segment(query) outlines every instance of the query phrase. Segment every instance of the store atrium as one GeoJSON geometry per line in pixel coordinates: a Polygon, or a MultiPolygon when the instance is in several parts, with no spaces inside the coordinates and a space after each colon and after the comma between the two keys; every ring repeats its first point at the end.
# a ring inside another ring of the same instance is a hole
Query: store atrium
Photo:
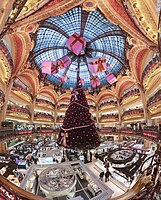
{"type": "Polygon", "coordinates": [[[160,0],[5,0],[0,3],[0,200],[111,200],[161,200],[161,195],[161,4],[160,0]]]}

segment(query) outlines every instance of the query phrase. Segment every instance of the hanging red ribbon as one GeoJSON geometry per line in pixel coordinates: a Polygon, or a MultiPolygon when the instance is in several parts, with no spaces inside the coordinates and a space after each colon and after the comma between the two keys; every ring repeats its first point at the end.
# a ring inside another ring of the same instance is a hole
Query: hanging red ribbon
{"type": "Polygon", "coordinates": [[[51,69],[51,74],[56,74],[58,72],[58,68],[57,63],[55,65],[55,62],[52,62],[51,69]]]}
{"type": "Polygon", "coordinates": [[[59,60],[59,64],[58,64],[61,69],[65,68],[64,67],[64,62],[61,60],[59,60]]]}
{"type": "Polygon", "coordinates": [[[67,137],[68,139],[68,133],[66,131],[65,133],[61,132],[61,136],[62,136],[60,143],[62,145],[65,147],[67,146],[66,139],[67,137]]]}
{"type": "Polygon", "coordinates": [[[105,64],[106,60],[99,58],[97,62],[96,60],[96,64],[98,64],[97,72],[101,72],[105,70],[104,66],[103,65],[104,62],[105,64]]]}
{"type": "Polygon", "coordinates": [[[98,87],[96,86],[100,85],[100,81],[98,77],[96,76],[90,78],[92,86],[94,87],[98,87]]]}

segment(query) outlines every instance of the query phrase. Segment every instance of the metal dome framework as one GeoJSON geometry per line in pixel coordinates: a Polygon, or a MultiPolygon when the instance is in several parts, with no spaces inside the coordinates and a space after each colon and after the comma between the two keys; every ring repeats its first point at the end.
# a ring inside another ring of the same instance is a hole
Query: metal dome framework
{"type": "Polygon", "coordinates": [[[105,77],[108,73],[112,72],[117,77],[122,69],[126,67],[126,63],[127,63],[125,54],[126,42],[127,33],[123,31],[120,27],[113,24],[106,19],[104,17],[98,9],[94,11],[90,12],[83,11],[81,7],[75,7],[64,14],[59,16],[49,18],[44,21],[41,21],[37,32],[35,48],[33,50],[33,57],[34,61],[41,71],[42,60],[55,61],[61,58],[66,55],[68,55],[72,63],[68,68],[63,69],[59,69],[57,74],[46,75],[46,79],[51,82],[55,85],[60,85],[58,78],[65,74],[68,76],[68,81],[61,84],[61,87],[66,89],[67,88],[75,87],[77,76],[78,62],[79,64],[79,74],[80,78],[84,79],[83,89],[92,88],[90,81],[90,77],[94,76],[95,74],[93,74],[89,71],[87,63],[87,59],[93,57],[105,57],[107,63],[111,66],[106,71],[98,74],[97,75],[100,80],[101,85],[108,84],[105,77]],[[86,39],[87,43],[84,55],[76,55],[69,50],[66,45],[66,40],[75,32],[76,32],[86,39]]]}

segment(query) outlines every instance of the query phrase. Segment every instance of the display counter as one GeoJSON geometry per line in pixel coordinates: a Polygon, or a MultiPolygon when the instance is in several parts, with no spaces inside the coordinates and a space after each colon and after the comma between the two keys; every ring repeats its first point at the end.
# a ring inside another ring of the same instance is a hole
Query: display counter
{"type": "Polygon", "coordinates": [[[4,156],[0,156],[0,163],[4,164],[2,163],[4,163],[8,164],[10,160],[9,160],[4,156]]]}
{"type": "Polygon", "coordinates": [[[33,173],[26,185],[26,190],[30,192],[35,194],[35,190],[36,188],[35,187],[36,183],[35,176],[33,173]]]}
{"type": "Polygon", "coordinates": [[[38,158],[38,162],[37,163],[41,165],[51,164],[55,163],[53,162],[53,158],[51,157],[46,157],[42,158],[38,158]]]}
{"type": "Polygon", "coordinates": [[[18,169],[26,169],[27,167],[27,162],[23,160],[19,160],[18,165],[18,169]]]}
{"type": "Polygon", "coordinates": [[[113,162],[112,167],[116,168],[114,167],[121,168],[128,167],[129,166],[133,166],[135,162],[136,163],[139,159],[139,154],[136,153],[135,156],[131,161],[120,164],[116,164],[114,163],[113,162]]]}
{"type": "Polygon", "coordinates": [[[94,197],[99,198],[105,197],[106,199],[110,199],[113,193],[113,191],[103,182],[99,179],[98,175],[94,174],[84,163],[79,160],[76,161],[71,161],[63,163],[59,163],[51,165],[50,166],[46,165],[32,165],[28,170],[28,172],[24,178],[21,183],[21,188],[22,188],[33,193],[34,193],[35,183],[36,181],[35,172],[39,175],[38,182],[38,187],[37,191],[40,190],[44,193],[47,198],[52,199],[54,195],[59,196],[65,195],[61,198],[71,199],[80,196],[84,198],[85,195],[87,197],[86,198],[90,199],[94,197]],[[79,184],[74,184],[77,182],[79,184]],[[41,179],[39,178],[42,177],[41,179]]]}
{"type": "Polygon", "coordinates": [[[7,145],[9,150],[11,150],[15,148],[15,147],[24,143],[25,141],[16,142],[18,141],[16,140],[11,140],[10,142],[12,143],[7,142],[9,143],[7,145]],[[11,146],[10,147],[10,145],[11,145],[11,146]]]}
{"type": "Polygon", "coordinates": [[[148,149],[144,149],[144,145],[142,144],[136,144],[129,146],[138,153],[149,154],[151,153],[151,149],[150,148],[148,149]]]}
{"type": "Polygon", "coordinates": [[[133,150],[127,149],[118,149],[111,151],[108,156],[108,160],[112,163],[115,164],[124,164],[129,162],[132,161],[136,154],[133,150]]]}
{"type": "Polygon", "coordinates": [[[75,168],[74,169],[76,173],[77,174],[79,174],[77,175],[81,178],[79,179],[84,179],[85,178],[85,174],[83,170],[82,170],[80,166],[78,166],[75,168]]]}
{"type": "Polygon", "coordinates": [[[20,182],[19,182],[18,178],[13,175],[10,175],[6,178],[13,183],[18,186],[20,186],[20,182]]]}
{"type": "Polygon", "coordinates": [[[121,189],[126,192],[128,190],[130,186],[131,182],[130,182],[126,179],[127,178],[122,175],[120,175],[120,172],[115,171],[112,173],[112,177],[111,175],[110,181],[120,188],[121,189]]]}
{"type": "Polygon", "coordinates": [[[57,162],[60,163],[62,159],[62,155],[63,155],[61,151],[56,149],[51,149],[51,148],[47,150],[40,150],[38,153],[38,164],[44,165],[47,164],[52,164],[57,162]]]}
{"type": "Polygon", "coordinates": [[[119,143],[118,142],[108,141],[108,143],[106,143],[106,142],[102,144],[98,147],[96,149],[97,153],[100,154],[106,152],[110,151],[109,150],[109,149],[113,149],[118,148],[119,143]]]}
{"type": "Polygon", "coordinates": [[[68,194],[72,191],[73,192],[76,183],[76,179],[74,170],[70,167],[64,167],[62,166],[58,167],[50,166],[41,172],[39,178],[40,189],[43,191],[47,198],[51,199],[52,198],[57,197],[64,196],[68,194]]]}
{"type": "Polygon", "coordinates": [[[88,189],[92,194],[93,196],[97,196],[98,194],[102,192],[101,190],[93,181],[89,180],[88,189]]]}
{"type": "Polygon", "coordinates": [[[121,151],[116,151],[115,153],[111,155],[111,158],[114,160],[119,160],[117,161],[124,160],[128,159],[131,155],[132,157],[133,151],[129,150],[119,150],[121,151]]]}

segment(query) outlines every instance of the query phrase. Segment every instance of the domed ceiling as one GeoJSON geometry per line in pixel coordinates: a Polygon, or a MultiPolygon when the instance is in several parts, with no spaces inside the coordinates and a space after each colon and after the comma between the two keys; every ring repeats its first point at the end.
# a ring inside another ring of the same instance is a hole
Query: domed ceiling
{"type": "Polygon", "coordinates": [[[36,36],[36,43],[32,53],[34,61],[41,71],[42,65],[42,61],[55,61],[67,55],[72,62],[70,66],[64,69],[59,69],[57,74],[46,75],[46,78],[55,85],[60,85],[59,78],[66,74],[68,78],[67,82],[63,82],[61,85],[63,88],[71,88],[75,87],[77,75],[77,71],[79,68],[79,74],[80,78],[84,79],[84,89],[91,88],[92,86],[90,81],[90,77],[97,75],[100,80],[100,85],[109,85],[105,78],[107,74],[111,72],[117,77],[118,75],[124,67],[126,62],[125,52],[126,40],[127,35],[120,27],[113,24],[106,19],[98,9],[92,12],[88,12],[84,11],[81,7],[76,7],[64,14],[59,16],[49,18],[44,21],[41,21],[36,36]],[[73,53],[67,48],[66,43],[67,39],[75,32],[84,37],[87,43],[85,49],[84,54],[78,56],[73,53]],[[90,73],[87,63],[87,58],[106,58],[106,62],[109,66],[106,71],[96,74],[90,73]]]}

